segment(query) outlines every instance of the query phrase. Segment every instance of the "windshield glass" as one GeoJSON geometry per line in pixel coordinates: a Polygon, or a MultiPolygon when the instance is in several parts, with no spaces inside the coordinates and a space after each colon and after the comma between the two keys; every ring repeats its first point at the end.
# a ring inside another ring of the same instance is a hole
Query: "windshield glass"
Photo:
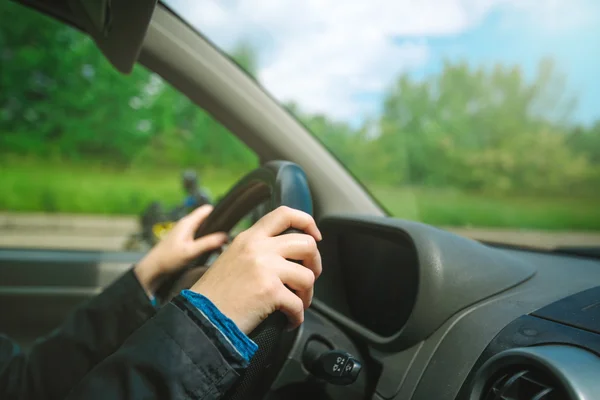
{"type": "Polygon", "coordinates": [[[341,4],[337,1],[259,1],[179,0],[166,2],[179,15],[237,61],[316,135],[393,215],[444,227],[457,233],[494,242],[541,247],[600,246],[600,80],[600,3],[594,0],[553,1],[473,0],[383,1],[353,0],[341,4]]]}

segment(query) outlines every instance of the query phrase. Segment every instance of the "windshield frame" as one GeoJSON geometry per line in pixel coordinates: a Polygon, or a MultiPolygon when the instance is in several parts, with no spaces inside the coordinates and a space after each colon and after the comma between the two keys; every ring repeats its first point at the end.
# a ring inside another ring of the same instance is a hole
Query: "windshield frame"
{"type": "MultiPolygon", "coordinates": [[[[206,42],[216,51],[229,61],[242,73],[249,79],[253,81],[260,90],[267,96],[283,111],[297,123],[297,124],[322,146],[327,152],[361,188],[363,192],[367,195],[374,204],[376,204],[386,217],[393,217],[388,208],[375,196],[374,196],[370,190],[340,159],[330,148],[325,145],[321,139],[317,136],[295,115],[286,107],[252,75],[235,61],[229,54],[208,37],[200,30],[186,20],[170,6],[162,0],[160,0],[158,5],[168,12],[191,30],[206,42]]],[[[235,134],[234,130],[231,132],[235,134]]]]}

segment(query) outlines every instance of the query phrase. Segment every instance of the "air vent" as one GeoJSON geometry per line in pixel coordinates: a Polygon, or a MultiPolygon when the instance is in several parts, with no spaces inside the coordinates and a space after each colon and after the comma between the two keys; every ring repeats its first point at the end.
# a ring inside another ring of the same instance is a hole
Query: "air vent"
{"type": "Polygon", "coordinates": [[[469,400],[576,400],[599,399],[600,387],[600,357],[581,348],[563,345],[545,345],[522,348],[517,348],[506,350],[495,355],[485,362],[475,375],[471,389],[469,400]]]}
{"type": "Polygon", "coordinates": [[[563,400],[566,398],[562,390],[559,385],[553,377],[540,371],[527,366],[513,366],[503,370],[488,381],[490,386],[485,390],[481,400],[563,400]]]}

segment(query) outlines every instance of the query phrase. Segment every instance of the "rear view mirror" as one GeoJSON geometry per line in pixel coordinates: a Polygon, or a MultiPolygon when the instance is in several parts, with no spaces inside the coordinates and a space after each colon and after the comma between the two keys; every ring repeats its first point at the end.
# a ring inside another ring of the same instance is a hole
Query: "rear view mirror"
{"type": "Polygon", "coordinates": [[[110,62],[121,72],[130,73],[139,56],[141,49],[157,0],[69,0],[69,4],[75,17],[83,29],[87,31],[110,62]]]}

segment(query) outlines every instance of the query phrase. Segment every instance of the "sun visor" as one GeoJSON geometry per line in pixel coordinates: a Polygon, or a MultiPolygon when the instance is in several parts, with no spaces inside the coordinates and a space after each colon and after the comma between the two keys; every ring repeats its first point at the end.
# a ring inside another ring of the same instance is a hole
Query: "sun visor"
{"type": "Polygon", "coordinates": [[[81,27],[87,31],[110,62],[120,71],[124,73],[130,73],[139,56],[143,42],[155,8],[158,0],[69,0],[69,4],[76,19],[81,27]]]}

